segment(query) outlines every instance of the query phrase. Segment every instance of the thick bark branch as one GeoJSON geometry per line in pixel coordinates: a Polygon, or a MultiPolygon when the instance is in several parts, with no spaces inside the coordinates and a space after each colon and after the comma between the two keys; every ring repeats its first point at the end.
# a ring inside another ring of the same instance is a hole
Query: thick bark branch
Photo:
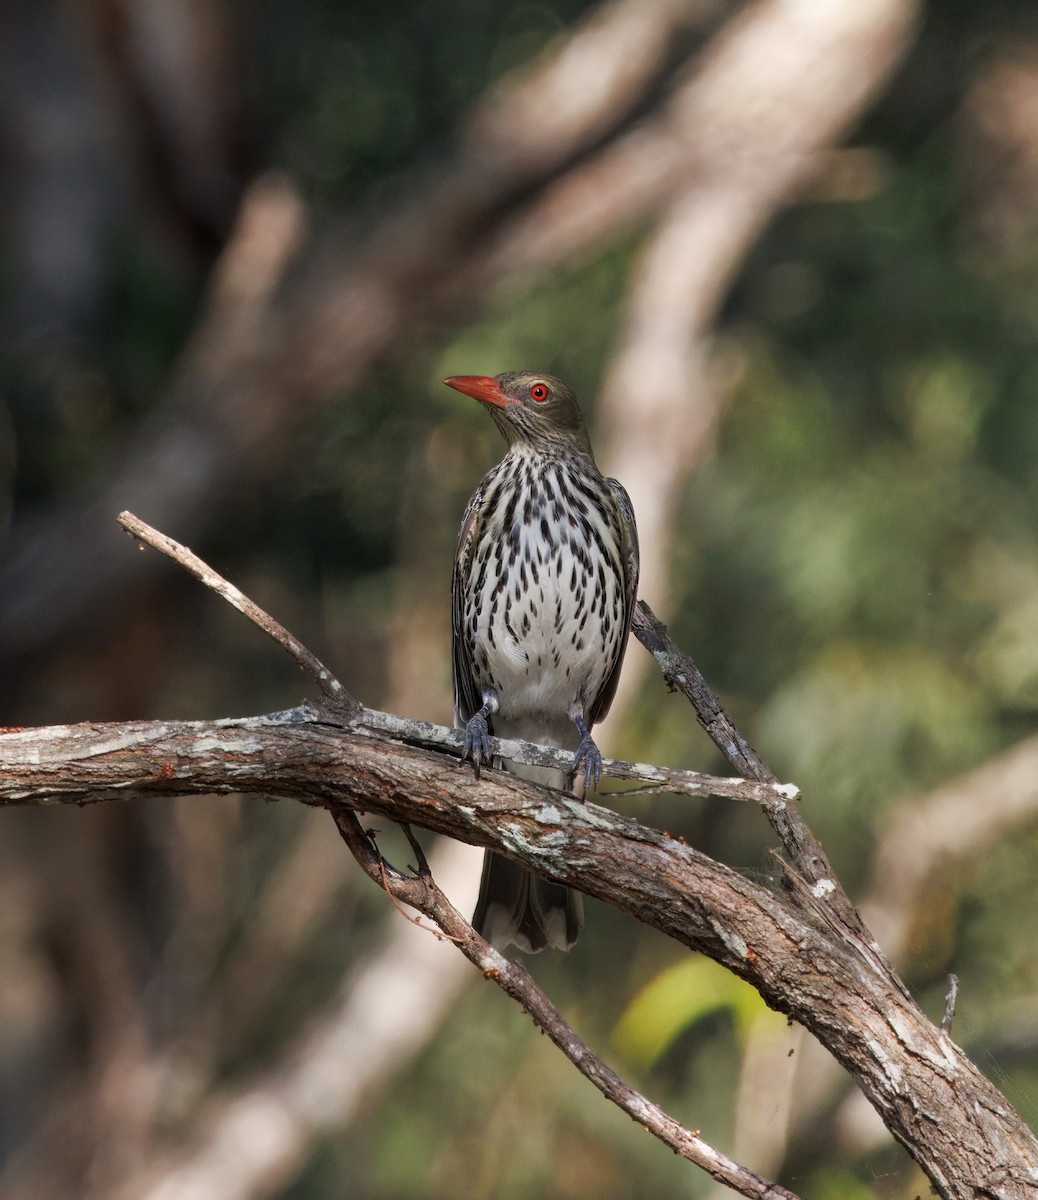
{"type": "Polygon", "coordinates": [[[899,982],[854,946],[836,940],[831,926],[667,835],[601,808],[494,771],[476,782],[469,771],[447,764],[443,756],[350,731],[315,709],[302,708],[280,716],[212,722],[85,725],[0,734],[0,804],[74,802],[188,793],[247,792],[293,797],[305,803],[373,812],[497,850],[541,873],[585,891],[715,959],[755,986],[768,1004],[808,1027],[851,1072],[894,1134],[946,1196],[1038,1196],[1038,1143],[1001,1095],[907,997],[899,982]]]}

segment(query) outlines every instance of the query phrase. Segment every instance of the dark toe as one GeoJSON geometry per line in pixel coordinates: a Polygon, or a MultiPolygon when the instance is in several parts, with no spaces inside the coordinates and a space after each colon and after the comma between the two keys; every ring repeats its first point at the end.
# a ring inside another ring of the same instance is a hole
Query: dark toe
{"type": "Polygon", "coordinates": [[[466,724],[462,759],[471,758],[478,778],[480,763],[484,761],[490,762],[490,746],[488,725],[484,717],[477,715],[469,720],[466,724]]]}
{"type": "Polygon", "coordinates": [[[585,790],[590,791],[597,785],[601,777],[602,761],[601,753],[591,737],[582,739],[575,756],[573,766],[574,774],[579,774],[582,768],[584,778],[585,790]]]}

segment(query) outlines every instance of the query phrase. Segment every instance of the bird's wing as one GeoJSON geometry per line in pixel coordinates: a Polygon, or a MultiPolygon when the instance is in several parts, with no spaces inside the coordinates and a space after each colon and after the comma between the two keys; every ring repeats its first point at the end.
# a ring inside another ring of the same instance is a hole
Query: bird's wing
{"type": "Polygon", "coordinates": [[[471,561],[483,519],[484,479],[469,500],[463,517],[456,548],[452,578],[452,648],[454,699],[454,718],[456,726],[461,727],[483,706],[483,698],[476,681],[470,641],[463,636],[465,586],[470,578],[471,561]]]}
{"type": "Polygon", "coordinates": [[[620,527],[620,548],[624,590],[624,633],[616,660],[599,693],[594,697],[587,714],[588,725],[592,726],[606,716],[616,692],[637,596],[640,558],[637,530],[633,507],[626,489],[616,479],[606,478],[605,482],[615,503],[620,527]]]}

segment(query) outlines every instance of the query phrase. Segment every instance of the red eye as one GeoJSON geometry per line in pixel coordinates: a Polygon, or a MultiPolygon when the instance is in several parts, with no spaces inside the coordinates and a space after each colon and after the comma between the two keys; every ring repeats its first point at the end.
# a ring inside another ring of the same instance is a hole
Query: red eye
{"type": "Polygon", "coordinates": [[[549,389],[544,385],[539,383],[532,386],[530,390],[530,394],[533,400],[539,403],[545,402],[549,396],[549,389]]]}

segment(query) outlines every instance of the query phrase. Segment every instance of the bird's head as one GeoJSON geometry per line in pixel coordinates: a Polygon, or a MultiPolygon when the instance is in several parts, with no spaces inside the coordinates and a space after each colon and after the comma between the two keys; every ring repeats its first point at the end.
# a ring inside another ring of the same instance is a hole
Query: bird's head
{"type": "Polygon", "coordinates": [[[488,410],[510,445],[526,446],[539,453],[577,453],[592,459],[591,446],[582,414],[573,393],[567,385],[553,376],[525,371],[503,373],[493,378],[485,376],[456,376],[444,380],[445,384],[480,401],[488,410]]]}

